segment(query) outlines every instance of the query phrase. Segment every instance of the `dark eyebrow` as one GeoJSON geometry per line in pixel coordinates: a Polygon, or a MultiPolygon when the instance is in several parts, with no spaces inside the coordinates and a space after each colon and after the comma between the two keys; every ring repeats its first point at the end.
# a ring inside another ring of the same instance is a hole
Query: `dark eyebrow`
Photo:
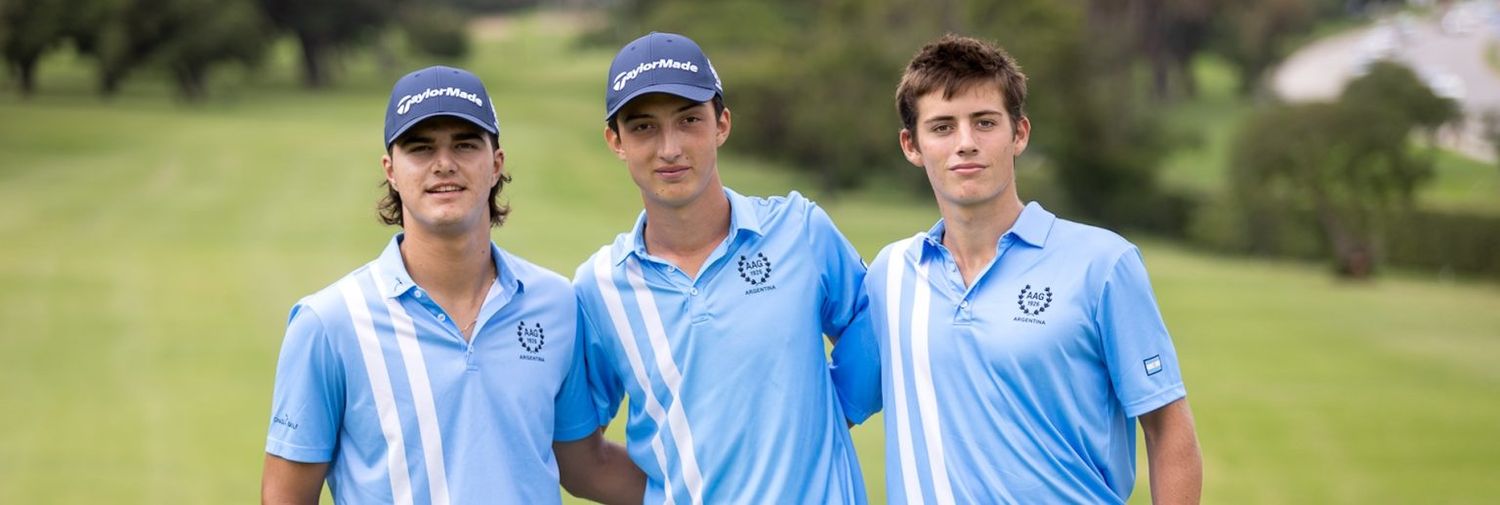
{"type": "MultiPolygon", "coordinates": [[[[652,117],[648,114],[636,112],[624,115],[622,122],[628,122],[637,119],[648,118],[652,117]]],[[[690,102],[678,108],[673,114],[678,114],[690,110],[704,104],[704,102],[690,102]]]]}
{"type": "Polygon", "coordinates": [[[954,116],[948,115],[938,116],[931,118],[927,119],[923,124],[927,124],[945,121],[952,121],[955,119],[954,116]]]}
{"type": "Polygon", "coordinates": [[[459,132],[452,135],[453,140],[458,141],[463,141],[481,139],[483,137],[480,133],[473,131],[462,131],[464,132],[459,132]]]}
{"type": "Polygon", "coordinates": [[[423,143],[432,143],[433,139],[429,137],[421,135],[414,135],[404,136],[397,140],[396,144],[401,147],[405,147],[412,144],[423,143]]]}

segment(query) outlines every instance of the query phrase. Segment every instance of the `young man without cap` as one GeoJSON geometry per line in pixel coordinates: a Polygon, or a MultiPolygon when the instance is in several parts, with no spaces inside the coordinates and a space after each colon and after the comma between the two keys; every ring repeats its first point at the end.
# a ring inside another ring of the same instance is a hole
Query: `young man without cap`
{"type": "Polygon", "coordinates": [[[566,279],[505,251],[490,241],[490,229],[503,223],[510,209],[496,201],[507,181],[494,108],[480,80],[465,70],[434,66],[409,74],[396,82],[387,107],[382,164],[389,192],[379,208],[382,221],[402,227],[378,258],[293,306],[277,369],[262,486],[262,503],[316,503],[325,479],[337,504],[560,503],[559,483],[575,495],[610,503],[640,503],[645,479],[620,447],[603,441],[588,393],[581,348],[576,345],[576,299],[566,279]]]}
{"type": "Polygon", "coordinates": [[[833,388],[823,335],[840,342],[864,311],[863,262],[821,209],[797,193],[771,198],[744,197],[721,185],[716,153],[732,131],[717,73],[695,42],[680,35],[653,32],[628,44],[616,56],[606,80],[605,140],[639,190],[645,208],[633,227],[580,266],[574,281],[585,322],[581,324],[590,380],[602,425],[612,419],[623,397],[630,397],[626,428],[630,456],[648,475],[646,503],[865,503],[863,483],[842,410],[833,388]]]}
{"type": "Polygon", "coordinates": [[[1014,160],[1027,146],[1032,125],[1024,113],[1026,79],[1011,57],[993,44],[949,35],[922,48],[906,68],[897,92],[901,147],[908,161],[926,171],[942,217],[931,229],[885,247],[873,261],[866,279],[875,338],[849,350],[866,358],[845,361],[847,376],[859,379],[841,383],[856,422],[885,405],[887,496],[894,503],[1125,503],[1135,483],[1135,427],[1138,419],[1145,435],[1152,499],[1157,503],[1197,503],[1201,488],[1201,459],[1175,351],[1157,307],[1138,248],[1112,232],[1058,218],[1034,202],[1023,206],[1015,187],[1014,160]],[[856,363],[866,364],[858,373],[848,369],[856,363]]]}

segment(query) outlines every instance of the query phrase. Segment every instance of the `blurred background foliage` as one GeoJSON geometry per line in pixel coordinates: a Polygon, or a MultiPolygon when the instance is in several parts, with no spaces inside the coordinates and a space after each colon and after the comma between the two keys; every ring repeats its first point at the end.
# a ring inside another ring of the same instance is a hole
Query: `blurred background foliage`
{"type": "Polygon", "coordinates": [[[917,4],[895,0],[576,0],[557,2],[524,0],[5,0],[0,1],[0,40],[12,79],[23,96],[36,92],[35,67],[46,53],[68,47],[93,64],[97,93],[109,97],[138,69],[149,68],[168,76],[183,101],[203,100],[211,74],[227,67],[258,68],[267,50],[281,37],[295,40],[303,85],[321,89],[335,84],[344,54],[369,49],[392,75],[400,48],[436,61],[459,61],[470,52],[465,20],[474,15],[550,6],[603,11],[607,20],[583,40],[594,47],[614,47],[650,30],[681,32],[701,42],[726,77],[728,100],[738,119],[735,149],[813,174],[830,193],[876,183],[926,192],[924,174],[907,166],[893,141],[899,128],[890,99],[904,63],[919,46],[944,32],[967,34],[998,41],[1022,63],[1034,91],[1026,107],[1036,129],[1022,175],[1024,195],[1086,222],[1154,234],[1232,253],[1326,258],[1339,274],[1362,279],[1379,264],[1500,277],[1500,219],[1491,214],[1425,209],[1413,204],[1413,194],[1432,179],[1435,146],[1412,136],[1460,120],[1457,109],[1390,65],[1368,75],[1336,105],[1280,105],[1264,85],[1269,69],[1315,32],[1400,3],[1376,0],[937,0],[917,4]],[[1234,99],[1261,109],[1243,118],[1232,154],[1218,161],[1233,188],[1207,191],[1163,186],[1160,174],[1173,153],[1203,142],[1204,129],[1170,116],[1178,105],[1200,101],[1199,66],[1208,59],[1232,75],[1234,99]]]}
{"type": "Polygon", "coordinates": [[[878,183],[925,193],[925,177],[899,157],[891,96],[903,64],[917,48],[941,33],[962,33],[998,41],[1016,57],[1030,77],[1034,138],[1021,175],[1024,194],[1085,222],[1154,234],[1230,253],[1326,258],[1338,274],[1363,279],[1381,264],[1500,278],[1500,218],[1488,213],[1422,208],[1412,196],[1431,181],[1438,147],[1420,139],[1462,119],[1456,106],[1390,63],[1367,75],[1336,104],[1284,105],[1265,88],[1269,69],[1315,32],[1400,3],[1375,0],[938,0],[917,4],[894,0],[576,0],[550,3],[530,0],[7,0],[0,1],[0,41],[12,79],[22,96],[36,92],[36,67],[44,54],[68,47],[93,64],[97,93],[108,97],[142,67],[167,75],[182,101],[202,101],[212,74],[234,66],[253,72],[277,39],[295,40],[303,85],[317,89],[335,84],[344,54],[372,50],[387,73],[396,74],[396,53],[403,49],[435,61],[459,61],[470,52],[465,21],[472,15],[534,8],[542,4],[604,12],[605,22],[583,39],[594,47],[614,47],[650,30],[681,32],[699,40],[721,67],[739,133],[731,148],[811,173],[829,193],[878,183]],[[1232,76],[1234,100],[1257,108],[1237,125],[1233,151],[1217,161],[1232,188],[1182,188],[1161,184],[1161,173],[1174,153],[1204,142],[1205,129],[1171,116],[1183,104],[1201,102],[1200,66],[1214,61],[1232,76]]]}

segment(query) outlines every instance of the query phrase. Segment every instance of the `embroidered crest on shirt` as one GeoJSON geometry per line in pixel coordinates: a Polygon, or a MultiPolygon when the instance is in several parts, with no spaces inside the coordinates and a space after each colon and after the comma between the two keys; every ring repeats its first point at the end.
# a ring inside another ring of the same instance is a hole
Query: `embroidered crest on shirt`
{"type": "Polygon", "coordinates": [[[753,257],[740,255],[738,262],[738,271],[743,280],[752,287],[744,293],[748,295],[776,289],[769,282],[772,271],[772,265],[769,259],[762,253],[757,252],[753,257]]]}
{"type": "Polygon", "coordinates": [[[539,322],[529,326],[522,320],[517,327],[517,339],[522,348],[529,353],[521,355],[521,359],[537,361],[546,361],[542,358],[535,355],[543,349],[545,338],[543,327],[539,322]]]}
{"type": "Polygon", "coordinates": [[[1046,324],[1044,320],[1038,318],[1050,305],[1053,300],[1053,294],[1050,287],[1045,287],[1040,290],[1035,289],[1029,284],[1021,289],[1017,299],[1018,308],[1024,315],[1015,317],[1014,321],[1038,324],[1046,324]]]}

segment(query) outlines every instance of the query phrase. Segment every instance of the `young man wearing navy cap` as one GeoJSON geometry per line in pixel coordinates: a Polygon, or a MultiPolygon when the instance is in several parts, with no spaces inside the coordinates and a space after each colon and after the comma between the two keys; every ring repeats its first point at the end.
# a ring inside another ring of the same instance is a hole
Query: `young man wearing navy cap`
{"type": "Polygon", "coordinates": [[[434,66],[409,74],[395,83],[386,113],[383,165],[388,192],[379,209],[382,221],[402,227],[378,258],[293,306],[277,369],[262,486],[262,503],[316,503],[325,479],[337,503],[560,503],[559,482],[573,494],[610,503],[640,503],[645,479],[620,447],[603,441],[587,389],[581,350],[576,344],[577,308],[568,280],[504,251],[490,240],[490,229],[503,223],[510,209],[496,201],[508,178],[495,112],[481,81],[465,70],[434,66]]]}
{"type": "Polygon", "coordinates": [[[797,193],[771,198],[744,197],[722,186],[718,173],[717,150],[730,135],[731,121],[717,73],[695,42],[680,35],[653,32],[628,44],[616,56],[606,80],[605,141],[624,163],[642,198],[644,208],[633,230],[622,234],[580,266],[574,280],[584,321],[580,323],[590,381],[601,425],[613,418],[623,397],[630,397],[626,431],[630,456],[648,475],[646,503],[865,503],[862,478],[841,406],[835,394],[822,336],[838,341],[864,312],[863,262],[821,209],[797,193]]]}
{"type": "Polygon", "coordinates": [[[866,281],[876,339],[851,342],[847,353],[867,358],[845,360],[845,394],[856,422],[885,406],[887,497],[894,503],[1125,503],[1135,486],[1135,422],[1144,430],[1154,503],[1197,503],[1201,488],[1201,457],[1174,347],[1162,320],[1138,248],[1112,232],[1058,218],[1034,202],[1023,206],[1015,187],[1014,160],[1028,146],[1031,124],[1025,115],[1026,79],[1009,55],[989,42],[949,35],[922,48],[908,66],[897,90],[901,147],[908,161],[926,171],[942,217],[931,229],[885,247],[871,264],[866,281]]]}

